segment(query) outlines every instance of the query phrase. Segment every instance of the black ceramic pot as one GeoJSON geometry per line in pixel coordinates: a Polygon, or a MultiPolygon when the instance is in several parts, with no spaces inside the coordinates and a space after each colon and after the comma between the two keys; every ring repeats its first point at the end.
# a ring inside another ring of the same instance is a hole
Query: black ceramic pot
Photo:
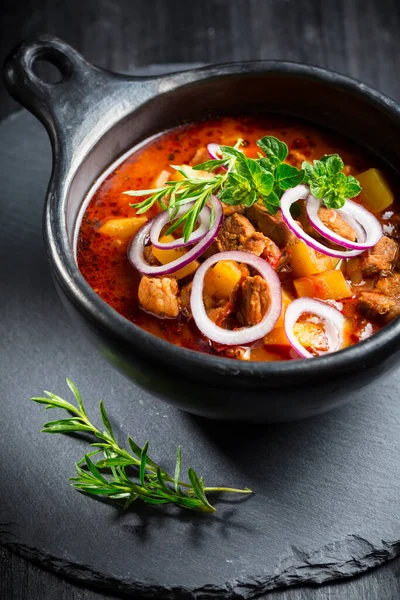
{"type": "Polygon", "coordinates": [[[44,36],[21,44],[9,55],[4,67],[4,82],[13,97],[38,117],[48,130],[53,150],[53,168],[44,213],[44,236],[54,280],[63,302],[78,326],[93,339],[99,351],[120,370],[139,385],[183,410],[213,418],[277,421],[296,419],[324,412],[350,400],[354,392],[387,373],[399,360],[400,320],[394,322],[369,339],[332,355],[306,360],[270,363],[238,361],[206,355],[172,345],[145,332],[115,312],[90,288],[77,268],[73,248],[74,229],[82,202],[95,179],[120,156],[139,141],[170,126],[209,115],[266,112],[272,111],[297,116],[331,128],[355,140],[382,157],[395,170],[399,169],[400,110],[398,105],[371,88],[344,76],[315,67],[276,61],[250,62],[209,67],[157,77],[143,78],[122,76],[104,71],[89,64],[72,48],[56,38],[44,36]],[[59,68],[63,80],[54,84],[43,83],[31,68],[38,59],[47,60],[59,68]]]}

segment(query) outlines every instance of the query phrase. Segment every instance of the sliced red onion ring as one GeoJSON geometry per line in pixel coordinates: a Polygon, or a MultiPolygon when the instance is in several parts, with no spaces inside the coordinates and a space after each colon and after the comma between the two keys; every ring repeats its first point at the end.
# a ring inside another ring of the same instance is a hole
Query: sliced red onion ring
{"type": "Polygon", "coordinates": [[[211,245],[217,235],[223,219],[223,211],[220,201],[213,195],[211,200],[214,210],[214,222],[210,229],[202,239],[186,253],[177,259],[164,265],[154,266],[148,264],[145,259],[143,251],[147,239],[150,234],[154,221],[156,217],[143,226],[134,237],[128,249],[128,258],[132,265],[139,271],[144,274],[153,275],[165,275],[174,273],[196,259],[203,254],[206,249],[211,245]]]}
{"type": "Polygon", "coordinates": [[[209,143],[207,146],[207,150],[211,158],[215,160],[219,160],[222,158],[222,154],[220,149],[220,145],[216,143],[209,143]]]}
{"type": "Polygon", "coordinates": [[[204,335],[215,342],[226,345],[244,345],[264,337],[275,325],[282,311],[282,295],[279,277],[269,263],[263,259],[251,253],[240,251],[228,251],[213,255],[204,262],[196,272],[192,283],[191,302],[191,309],[196,325],[204,335]],[[204,278],[209,268],[216,263],[225,260],[231,260],[249,265],[255,268],[267,282],[269,287],[269,293],[270,305],[261,322],[254,326],[237,330],[227,330],[216,325],[208,316],[205,309],[203,299],[204,278]]]}
{"type": "Polygon", "coordinates": [[[306,208],[309,219],[314,229],[326,238],[333,242],[350,249],[360,250],[364,251],[374,246],[381,238],[383,234],[382,227],[374,215],[364,208],[351,200],[347,199],[342,209],[337,210],[337,213],[351,226],[355,233],[357,238],[357,242],[351,241],[335,233],[321,221],[318,215],[319,208],[322,206],[322,201],[310,195],[307,199],[306,204],[306,208]]]}
{"type": "MultiPolygon", "coordinates": [[[[211,143],[207,145],[207,149],[209,154],[212,159],[217,160],[221,160],[222,158],[222,154],[220,149],[220,145],[216,143],[211,143]]],[[[227,169],[228,168],[222,165],[221,164],[221,168],[226,171],[227,169]]]]}
{"type": "Polygon", "coordinates": [[[324,325],[329,344],[329,350],[320,354],[325,354],[339,350],[343,341],[343,331],[345,318],[339,310],[320,301],[309,297],[302,297],[291,302],[286,309],[284,324],[286,335],[293,349],[297,351],[303,358],[312,358],[315,356],[304,348],[294,333],[294,326],[301,315],[307,313],[313,314],[321,319],[324,325]]]}
{"type": "MultiPolygon", "coordinates": [[[[164,243],[160,242],[159,238],[161,231],[165,224],[169,222],[169,216],[168,211],[164,211],[157,216],[153,221],[150,233],[150,240],[153,245],[154,246],[161,249],[172,249],[185,247],[199,242],[206,234],[209,231],[210,227],[211,212],[208,206],[205,206],[200,213],[199,218],[199,227],[194,231],[186,242],[184,241],[183,237],[177,239],[173,241],[164,243]]],[[[178,218],[192,207],[194,203],[188,203],[181,207],[176,216],[178,218]]]]}
{"type": "Polygon", "coordinates": [[[326,255],[338,258],[348,258],[356,256],[362,253],[365,250],[350,250],[346,251],[330,249],[323,244],[313,238],[305,232],[297,221],[291,216],[290,209],[293,203],[301,199],[306,199],[310,194],[309,187],[303,184],[297,186],[288,190],[282,195],[281,202],[281,210],[283,219],[291,231],[300,239],[304,241],[307,245],[320,252],[326,255]]]}

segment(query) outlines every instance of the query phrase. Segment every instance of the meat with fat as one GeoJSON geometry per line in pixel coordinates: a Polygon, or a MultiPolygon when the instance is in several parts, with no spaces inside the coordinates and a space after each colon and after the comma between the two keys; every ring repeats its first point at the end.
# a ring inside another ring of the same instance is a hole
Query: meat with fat
{"type": "Polygon", "coordinates": [[[154,314],[159,317],[177,317],[179,313],[178,286],[176,279],[165,277],[160,278],[143,276],[139,285],[138,294],[139,302],[143,309],[154,314]]]}
{"type": "Polygon", "coordinates": [[[377,292],[381,293],[388,296],[392,296],[400,299],[400,274],[396,273],[386,277],[381,277],[378,281],[375,288],[377,292]]]}
{"type": "Polygon", "coordinates": [[[364,277],[371,277],[383,274],[388,273],[393,269],[398,257],[398,246],[397,242],[387,236],[383,236],[375,246],[362,257],[361,262],[362,273],[364,277]]]}
{"type": "Polygon", "coordinates": [[[369,319],[385,324],[388,323],[400,315],[400,300],[394,297],[385,295],[377,292],[364,292],[360,294],[357,303],[357,307],[360,312],[369,319]]]}
{"type": "Polygon", "coordinates": [[[321,207],[318,212],[319,217],[324,224],[336,234],[350,241],[356,241],[356,235],[353,229],[348,224],[340,215],[337,211],[326,207],[321,207]]]}

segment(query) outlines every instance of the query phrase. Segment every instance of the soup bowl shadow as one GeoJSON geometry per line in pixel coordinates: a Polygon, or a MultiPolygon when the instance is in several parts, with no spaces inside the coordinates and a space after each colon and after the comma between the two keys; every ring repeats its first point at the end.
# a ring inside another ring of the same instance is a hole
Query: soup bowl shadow
{"type": "Polygon", "coordinates": [[[258,61],[214,66],[154,77],[130,77],[108,72],[89,64],[69,45],[51,36],[42,36],[22,43],[9,54],[3,69],[4,82],[11,95],[37,117],[47,129],[53,150],[53,167],[44,210],[44,237],[52,275],[63,303],[75,322],[94,342],[101,354],[130,379],[158,397],[186,411],[211,418],[269,422],[288,421],[322,413],[351,400],[355,392],[392,370],[399,361],[400,321],[396,320],[368,339],[342,351],[309,360],[296,360],[271,363],[245,362],[203,354],[176,346],[149,334],[124,318],[108,305],[90,288],[77,267],[74,250],[75,238],[84,200],[94,181],[120,157],[135,145],[158,132],[183,123],[218,115],[274,113],[302,118],[344,134],[384,160],[392,171],[399,172],[400,108],[395,102],[361,83],[342,75],[316,67],[278,61],[258,61]],[[33,67],[38,59],[53,63],[60,72],[60,82],[47,84],[35,74],[33,67]]]}

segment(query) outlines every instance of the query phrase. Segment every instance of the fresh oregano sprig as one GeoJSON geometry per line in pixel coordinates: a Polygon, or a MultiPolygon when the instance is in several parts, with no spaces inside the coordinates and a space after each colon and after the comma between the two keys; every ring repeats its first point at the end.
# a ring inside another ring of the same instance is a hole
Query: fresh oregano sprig
{"type": "Polygon", "coordinates": [[[283,162],[288,156],[288,146],[273,136],[266,136],[256,142],[266,156],[259,155],[257,159],[252,159],[237,151],[233,153],[231,148],[227,146],[221,146],[222,155],[234,155],[236,159],[232,172],[228,175],[226,185],[221,188],[218,195],[221,201],[229,205],[236,205],[243,204],[247,208],[260,200],[271,214],[275,214],[279,209],[281,195],[288,189],[297,185],[303,181],[304,171],[283,162]]]}
{"type": "Polygon", "coordinates": [[[258,158],[248,158],[240,149],[243,142],[239,140],[233,147],[224,145],[220,146],[221,158],[209,160],[193,167],[194,171],[200,170],[209,172],[209,177],[190,177],[183,166],[172,166],[184,178],[180,181],[168,181],[163,188],[152,190],[131,190],[123,193],[133,196],[149,196],[144,201],[129,205],[137,209],[138,214],[144,213],[157,202],[163,210],[168,210],[171,225],[168,234],[183,226],[183,238],[187,241],[194,229],[201,211],[214,193],[224,203],[231,206],[242,205],[249,207],[260,201],[272,215],[279,211],[281,195],[287,190],[303,182],[309,184],[312,195],[322,200],[325,206],[338,209],[344,205],[346,198],[352,198],[360,192],[361,188],[357,179],[342,172],[344,166],[342,160],[337,154],[325,156],[312,164],[304,161],[301,170],[284,162],[289,154],[287,145],[274,136],[266,136],[256,142],[265,155],[259,153],[258,158]],[[194,204],[177,219],[176,216],[181,207],[190,202],[194,204]]]}
{"type": "Polygon", "coordinates": [[[352,198],[358,195],[361,191],[361,187],[357,179],[350,175],[347,176],[342,172],[344,164],[341,158],[338,154],[326,155],[319,160],[314,160],[312,164],[303,161],[302,167],[304,171],[304,181],[310,186],[310,190],[313,196],[323,200],[324,205],[329,208],[338,209],[343,207],[347,198],[352,198]]]}
{"type": "Polygon", "coordinates": [[[76,465],[77,476],[70,479],[74,487],[89,495],[102,496],[115,501],[122,501],[125,509],[138,499],[150,504],[173,504],[182,508],[210,513],[216,510],[210,503],[206,494],[223,492],[249,494],[252,490],[221,487],[205,487],[203,480],[191,467],[188,471],[189,484],[180,480],[181,462],[181,448],[178,446],[174,476],[170,475],[148,456],[149,441],[141,448],[129,435],[128,440],[130,451],[121,447],[117,441],[102,401],[100,401],[100,414],[105,430],[101,431],[89,419],[79,392],[76,386],[71,380],[67,379],[67,383],[77,401],[78,407],[51,392],[45,391],[46,397],[32,397],[32,401],[46,405],[46,409],[58,408],[67,411],[71,417],[47,422],[43,426],[42,432],[53,434],[83,432],[93,435],[99,441],[90,445],[96,449],[84,455],[76,465]],[[126,471],[128,467],[136,470],[135,477],[129,477],[126,471]],[[94,459],[100,452],[104,457],[95,463],[94,459]]]}

